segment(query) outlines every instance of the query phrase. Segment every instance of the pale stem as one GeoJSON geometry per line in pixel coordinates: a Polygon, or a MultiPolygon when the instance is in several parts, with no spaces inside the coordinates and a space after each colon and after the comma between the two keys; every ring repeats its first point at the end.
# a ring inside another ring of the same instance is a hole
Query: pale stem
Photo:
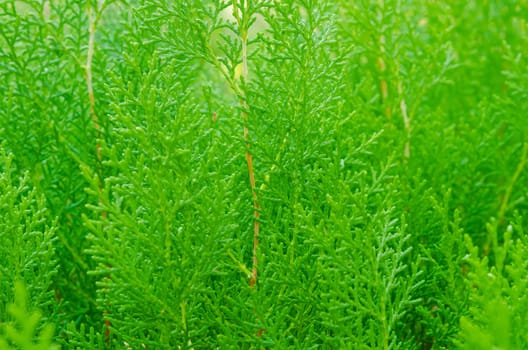
{"type": "Polygon", "coordinates": [[[404,157],[408,159],[410,156],[410,149],[411,129],[411,125],[410,118],[408,113],[407,106],[404,96],[403,85],[401,79],[398,84],[398,92],[400,99],[400,108],[404,124],[406,135],[406,140],[404,148],[404,157]]]}
{"type": "MultiPolygon", "coordinates": [[[[247,112],[249,108],[245,99],[245,91],[240,88],[241,99],[241,103],[243,110],[242,117],[245,122],[244,125],[244,139],[246,142],[246,152],[245,156],[247,164],[250,183],[253,200],[254,214],[253,231],[252,270],[249,282],[250,287],[255,287],[257,280],[257,268],[258,264],[257,253],[259,243],[260,223],[259,225],[260,209],[257,197],[256,188],[256,183],[255,179],[252,154],[250,150],[249,133],[247,122],[249,117],[247,112]]],[[[233,0],[233,14],[238,24],[240,32],[242,45],[241,49],[242,68],[241,77],[246,85],[248,83],[249,75],[248,68],[247,45],[248,30],[246,21],[241,14],[236,0],[233,0]]],[[[246,8],[247,10],[249,0],[245,2],[246,8]]]]}

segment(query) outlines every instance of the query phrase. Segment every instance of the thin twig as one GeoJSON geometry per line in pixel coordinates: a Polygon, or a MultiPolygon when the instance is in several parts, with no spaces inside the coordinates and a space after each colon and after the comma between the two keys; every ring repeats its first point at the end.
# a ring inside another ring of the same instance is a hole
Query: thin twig
{"type": "Polygon", "coordinates": [[[404,156],[406,159],[410,158],[410,145],[412,129],[411,128],[411,120],[408,113],[407,106],[404,95],[403,87],[403,83],[401,78],[398,83],[398,93],[400,100],[400,108],[404,124],[405,134],[406,132],[406,137],[404,149],[404,156]]]}
{"type": "MultiPolygon", "coordinates": [[[[246,97],[244,89],[239,89],[240,93],[240,102],[243,110],[242,115],[244,122],[244,139],[246,143],[246,151],[245,156],[247,164],[253,202],[254,214],[253,231],[252,270],[249,282],[250,287],[254,287],[257,282],[257,270],[258,264],[257,253],[259,242],[260,224],[259,226],[260,209],[256,189],[257,188],[255,179],[252,154],[250,150],[250,142],[248,126],[248,106],[246,101],[246,97]]],[[[246,85],[249,79],[247,49],[248,41],[248,19],[245,18],[246,14],[241,14],[236,0],[233,0],[233,14],[238,24],[241,37],[241,50],[242,68],[241,77],[246,85]]]]}

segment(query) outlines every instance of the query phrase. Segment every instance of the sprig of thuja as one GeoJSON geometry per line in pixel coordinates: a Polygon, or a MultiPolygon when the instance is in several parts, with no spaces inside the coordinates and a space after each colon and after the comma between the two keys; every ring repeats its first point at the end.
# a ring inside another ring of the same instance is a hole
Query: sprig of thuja
{"type": "Polygon", "coordinates": [[[185,27],[183,35],[171,35],[167,32],[154,35],[153,40],[159,44],[161,52],[166,52],[179,60],[206,64],[215,69],[216,73],[212,76],[223,77],[225,83],[232,92],[234,98],[239,101],[239,109],[241,117],[239,122],[242,126],[249,183],[253,202],[253,250],[251,274],[249,278],[249,284],[253,286],[257,280],[257,256],[258,239],[260,228],[260,211],[257,196],[257,185],[253,161],[253,155],[250,149],[251,141],[247,120],[251,115],[247,102],[246,86],[249,82],[249,65],[251,38],[250,30],[256,20],[256,16],[268,2],[264,1],[214,1],[208,5],[192,6],[188,7],[182,6],[176,7],[169,3],[153,4],[146,3],[146,8],[153,10],[153,17],[166,16],[173,25],[185,27]]]}
{"type": "Polygon", "coordinates": [[[37,310],[32,310],[29,301],[30,299],[24,283],[18,280],[14,285],[14,303],[7,306],[8,313],[12,319],[4,324],[0,324],[0,348],[7,350],[12,350],[16,349],[25,350],[57,350],[61,348],[53,341],[54,326],[50,324],[45,324],[42,328],[38,325],[42,320],[42,312],[37,310]]]}
{"type": "Polygon", "coordinates": [[[505,349],[523,349],[528,343],[526,335],[526,313],[527,299],[524,291],[527,285],[526,272],[527,267],[526,262],[527,251],[526,238],[521,217],[515,213],[514,220],[503,230],[496,219],[491,220],[488,225],[488,233],[494,237],[492,248],[495,254],[493,261],[487,256],[481,257],[479,250],[472,242],[470,238],[466,235],[466,242],[469,253],[465,257],[468,272],[467,281],[470,292],[471,306],[467,315],[461,318],[460,325],[460,331],[457,338],[457,345],[463,349],[479,348],[484,349],[500,348],[505,349]]]}
{"type": "Polygon", "coordinates": [[[58,271],[58,263],[55,256],[54,244],[57,239],[57,221],[48,221],[44,197],[33,187],[28,173],[19,178],[13,161],[14,155],[5,151],[5,144],[0,144],[0,217],[0,256],[3,262],[0,268],[0,283],[2,290],[0,298],[0,348],[5,349],[57,349],[56,345],[52,345],[53,327],[50,323],[59,323],[60,317],[57,313],[58,306],[52,286],[58,271]],[[48,323],[45,327],[38,324],[42,321],[48,323]],[[29,312],[37,307],[40,312],[29,312]]]}
{"type": "MultiPolygon", "coordinates": [[[[223,178],[224,173],[210,167],[219,158],[223,163],[225,149],[209,143],[211,136],[211,114],[195,120],[196,113],[203,114],[196,101],[197,86],[200,81],[200,61],[189,51],[202,41],[199,35],[186,36],[187,43],[176,43],[168,38],[186,37],[183,32],[196,28],[170,25],[183,19],[188,20],[195,17],[183,16],[169,4],[160,3],[160,6],[143,6],[132,20],[143,24],[138,27],[127,27],[128,35],[150,38],[150,43],[143,45],[133,41],[124,43],[125,53],[122,59],[115,61],[115,71],[111,74],[107,88],[111,111],[109,118],[112,129],[101,146],[106,171],[113,175],[105,178],[100,192],[96,181],[91,180],[90,194],[99,198],[99,202],[91,207],[95,213],[106,212],[108,217],[87,217],[85,222],[92,232],[92,248],[86,251],[98,261],[98,266],[91,273],[95,276],[111,275],[110,279],[100,278],[98,303],[110,306],[108,315],[117,342],[137,346],[159,347],[165,344],[210,344],[215,329],[203,328],[197,314],[202,313],[210,294],[206,286],[213,272],[222,268],[218,250],[230,230],[228,219],[237,215],[226,203],[232,196],[232,178],[223,178]],[[169,35],[149,26],[158,15],[167,20],[169,35]],[[131,333],[131,322],[140,315],[141,320],[131,333]],[[182,59],[181,51],[189,55],[189,59],[182,59]],[[116,239],[124,244],[116,246],[116,239]]],[[[93,179],[93,170],[83,166],[87,179],[93,179]]],[[[204,16],[211,7],[202,7],[204,16]]]]}
{"type": "MultiPolygon", "coordinates": [[[[6,83],[0,85],[0,137],[9,156],[0,161],[1,255],[7,259],[0,276],[12,284],[17,273],[24,275],[34,305],[43,310],[45,322],[56,324],[56,340],[66,348],[385,348],[524,347],[525,301],[525,256],[523,227],[526,214],[526,124],[521,116],[526,107],[526,22],[522,3],[468,1],[464,6],[450,2],[259,0],[157,1],[7,1],[0,4],[0,72],[6,83]]],[[[6,288],[1,307],[13,300],[10,288],[6,288]]]]}

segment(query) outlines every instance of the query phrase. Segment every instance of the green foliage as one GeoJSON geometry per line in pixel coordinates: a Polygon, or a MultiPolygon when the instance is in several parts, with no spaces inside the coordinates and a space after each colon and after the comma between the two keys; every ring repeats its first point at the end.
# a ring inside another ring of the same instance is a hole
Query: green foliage
{"type": "Polygon", "coordinates": [[[524,292],[528,285],[528,281],[526,275],[528,250],[521,220],[518,215],[514,222],[506,228],[505,232],[498,232],[497,221],[489,222],[488,230],[494,241],[494,256],[479,257],[478,248],[474,246],[468,237],[467,242],[469,253],[466,258],[468,265],[468,284],[471,289],[470,295],[471,305],[468,316],[461,319],[460,347],[464,349],[524,349],[528,343],[526,324],[526,310],[528,300],[524,292]],[[502,237],[496,237],[502,233],[502,237]]]}
{"type": "Polygon", "coordinates": [[[38,324],[42,316],[39,311],[31,312],[28,307],[28,297],[26,289],[23,283],[19,281],[15,283],[14,292],[14,303],[8,306],[7,311],[11,316],[13,321],[2,326],[0,336],[0,348],[7,350],[12,350],[16,349],[25,350],[55,350],[60,348],[57,345],[52,343],[53,335],[53,326],[47,324],[37,334],[38,324]],[[33,340],[37,337],[37,341],[33,340]]]}
{"type": "Polygon", "coordinates": [[[5,322],[7,315],[7,306],[13,299],[13,289],[15,281],[22,280],[27,284],[32,297],[30,305],[40,308],[47,313],[46,318],[51,318],[53,313],[56,309],[55,295],[52,289],[54,280],[57,273],[57,263],[53,245],[56,239],[57,223],[48,221],[44,199],[36,190],[31,188],[29,174],[25,173],[23,177],[19,177],[13,164],[13,154],[7,154],[0,144],[0,218],[0,259],[2,263],[0,267],[0,285],[2,289],[0,296],[0,322],[5,322]]]}
{"type": "Polygon", "coordinates": [[[528,148],[527,1],[373,1],[285,0],[129,1],[0,0],[0,104],[0,259],[0,319],[4,346],[50,348],[52,340],[67,349],[210,349],[218,348],[381,349],[525,348],[526,222],[528,215],[528,148]],[[22,291],[11,294],[16,280],[23,280],[32,296],[25,305],[22,291]],[[38,326],[40,318],[56,330],[38,326]],[[7,304],[16,303],[8,317],[7,304]],[[37,307],[43,316],[30,312],[37,307]]]}

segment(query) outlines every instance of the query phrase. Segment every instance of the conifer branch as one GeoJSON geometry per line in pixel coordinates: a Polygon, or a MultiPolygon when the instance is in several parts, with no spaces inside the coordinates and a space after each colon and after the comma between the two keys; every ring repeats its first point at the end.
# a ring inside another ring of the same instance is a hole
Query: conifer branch
{"type": "MultiPolygon", "coordinates": [[[[240,96],[240,103],[243,109],[242,116],[244,123],[244,139],[246,143],[246,151],[245,156],[247,164],[250,183],[253,201],[254,214],[253,231],[252,268],[251,276],[249,282],[250,287],[254,287],[257,282],[257,268],[258,264],[257,253],[259,242],[260,224],[259,226],[260,208],[257,197],[256,188],[257,188],[255,179],[253,163],[253,157],[250,148],[250,143],[249,132],[247,123],[249,118],[248,113],[249,109],[246,100],[246,95],[243,88],[239,88],[240,96]]],[[[241,13],[236,0],[233,0],[233,15],[236,20],[240,32],[241,48],[241,63],[242,67],[241,78],[246,85],[249,79],[247,50],[248,42],[248,32],[249,20],[247,12],[241,13]]],[[[249,0],[246,3],[246,10],[249,6],[249,0]]]]}

